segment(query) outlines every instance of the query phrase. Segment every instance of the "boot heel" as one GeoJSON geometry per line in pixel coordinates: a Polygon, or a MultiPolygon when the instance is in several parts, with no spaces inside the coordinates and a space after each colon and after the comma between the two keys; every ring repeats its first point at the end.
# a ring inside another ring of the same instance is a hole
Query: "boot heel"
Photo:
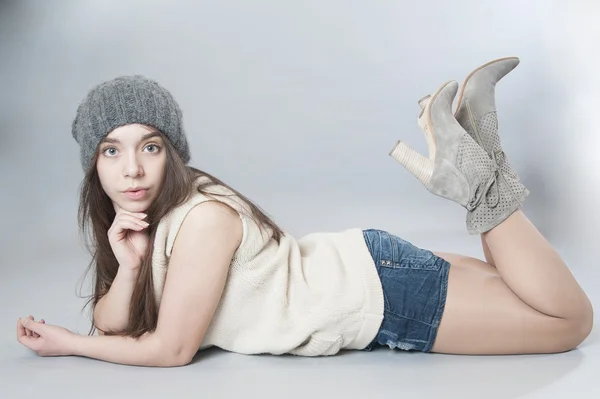
{"type": "Polygon", "coordinates": [[[419,121],[420,121],[424,113],[425,107],[431,98],[431,95],[429,94],[425,96],[418,100],[418,105],[419,105],[421,109],[420,113],[418,117],[419,121]]]}
{"type": "Polygon", "coordinates": [[[401,164],[425,186],[430,192],[441,197],[449,199],[465,207],[470,206],[472,194],[476,193],[480,184],[485,184],[492,174],[491,161],[483,149],[476,144],[454,118],[451,107],[454,98],[458,89],[458,83],[454,81],[448,81],[439,87],[433,95],[425,97],[419,101],[423,111],[419,119],[419,123],[425,135],[429,149],[429,157],[424,156],[401,141],[397,141],[396,145],[389,154],[401,164]],[[480,175],[470,172],[471,164],[480,160],[484,163],[488,160],[488,165],[483,165],[480,175]],[[469,174],[469,179],[465,174],[465,168],[469,174]]]}
{"type": "Polygon", "coordinates": [[[433,174],[434,165],[432,161],[414,150],[409,146],[399,140],[398,141],[394,148],[390,151],[389,155],[401,164],[423,184],[427,186],[430,181],[433,174]]]}

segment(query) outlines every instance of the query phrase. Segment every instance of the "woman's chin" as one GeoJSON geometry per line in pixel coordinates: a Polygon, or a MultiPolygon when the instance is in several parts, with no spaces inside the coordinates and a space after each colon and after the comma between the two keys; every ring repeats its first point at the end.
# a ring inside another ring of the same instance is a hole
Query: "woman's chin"
{"type": "Polygon", "coordinates": [[[124,204],[124,205],[123,209],[130,212],[135,213],[141,212],[145,212],[148,208],[147,204],[141,203],[136,203],[134,204],[124,204]]]}
{"type": "Polygon", "coordinates": [[[135,213],[145,212],[149,207],[150,202],[148,201],[129,201],[125,200],[127,201],[122,201],[116,202],[119,208],[123,210],[128,212],[135,213]]]}

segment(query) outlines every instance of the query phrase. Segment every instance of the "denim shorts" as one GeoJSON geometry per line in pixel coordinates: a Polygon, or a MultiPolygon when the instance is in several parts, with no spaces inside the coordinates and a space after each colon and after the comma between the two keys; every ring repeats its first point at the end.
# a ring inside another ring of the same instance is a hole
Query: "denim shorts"
{"type": "Polygon", "coordinates": [[[427,250],[421,249],[402,239],[385,231],[373,229],[363,230],[363,234],[374,261],[382,284],[384,299],[384,317],[378,332],[373,340],[364,350],[369,351],[378,346],[388,346],[392,349],[398,348],[402,350],[428,352],[432,349],[445,306],[446,301],[450,263],[427,250]]]}

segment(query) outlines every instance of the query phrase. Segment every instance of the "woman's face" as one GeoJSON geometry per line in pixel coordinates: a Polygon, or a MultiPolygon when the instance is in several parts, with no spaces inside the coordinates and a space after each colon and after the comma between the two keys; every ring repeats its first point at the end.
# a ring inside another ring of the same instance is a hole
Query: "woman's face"
{"type": "Polygon", "coordinates": [[[144,212],[160,192],[166,164],[166,152],[162,138],[155,130],[147,126],[139,124],[130,124],[113,129],[100,143],[98,149],[99,153],[96,166],[102,187],[112,201],[116,211],[119,207],[130,212],[144,212]],[[132,188],[140,191],[129,192],[132,188]]]}

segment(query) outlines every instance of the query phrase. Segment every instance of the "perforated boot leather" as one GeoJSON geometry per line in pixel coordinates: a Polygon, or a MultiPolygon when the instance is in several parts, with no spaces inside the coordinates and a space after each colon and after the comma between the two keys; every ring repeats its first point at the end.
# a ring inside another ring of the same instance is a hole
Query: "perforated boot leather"
{"type": "Polygon", "coordinates": [[[458,82],[450,81],[444,84],[430,97],[422,108],[419,118],[419,124],[426,136],[429,153],[429,157],[424,156],[399,140],[389,154],[419,180],[432,193],[455,202],[467,209],[466,227],[469,234],[478,234],[488,231],[501,223],[515,211],[521,207],[523,195],[527,190],[520,182],[511,175],[502,173],[500,167],[459,123],[452,113],[452,103],[458,90],[458,82]]]}

